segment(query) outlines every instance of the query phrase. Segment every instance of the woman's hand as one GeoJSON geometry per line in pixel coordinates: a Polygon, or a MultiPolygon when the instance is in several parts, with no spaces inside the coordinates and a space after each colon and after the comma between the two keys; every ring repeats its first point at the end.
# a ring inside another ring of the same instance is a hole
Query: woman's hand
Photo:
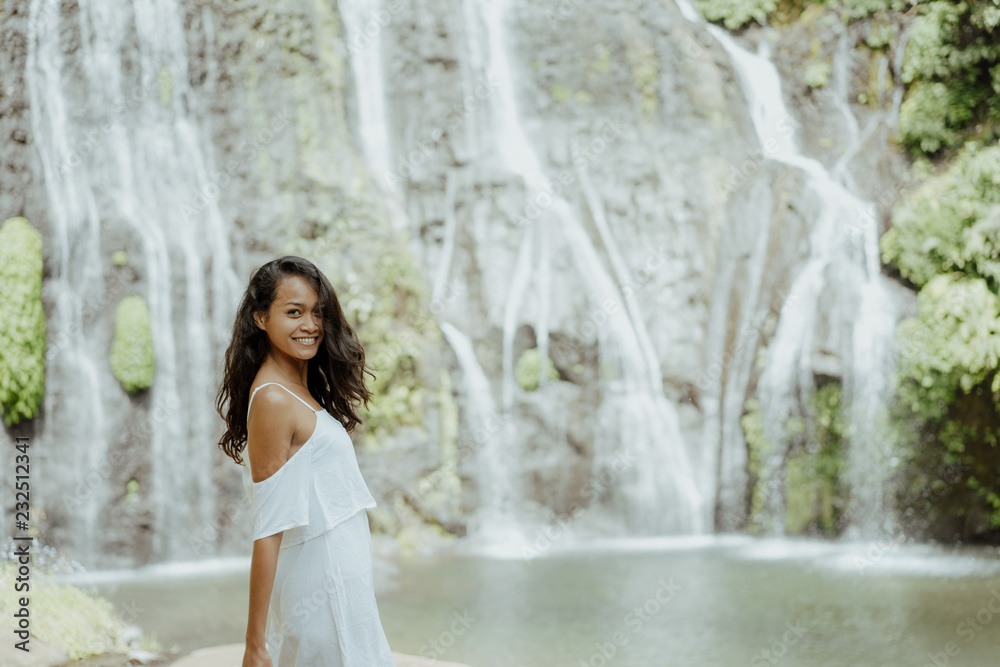
{"type": "Polygon", "coordinates": [[[255,643],[247,642],[243,659],[242,667],[273,667],[272,661],[264,645],[255,643]]]}

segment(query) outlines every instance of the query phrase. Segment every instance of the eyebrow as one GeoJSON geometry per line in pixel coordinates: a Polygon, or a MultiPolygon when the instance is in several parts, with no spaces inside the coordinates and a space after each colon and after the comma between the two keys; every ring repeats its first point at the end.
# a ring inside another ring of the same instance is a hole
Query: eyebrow
{"type": "MultiPolygon", "coordinates": [[[[283,305],[287,306],[291,305],[300,306],[304,306],[304,304],[296,301],[288,301],[283,305]]],[[[317,306],[321,305],[317,301],[317,306]]]]}

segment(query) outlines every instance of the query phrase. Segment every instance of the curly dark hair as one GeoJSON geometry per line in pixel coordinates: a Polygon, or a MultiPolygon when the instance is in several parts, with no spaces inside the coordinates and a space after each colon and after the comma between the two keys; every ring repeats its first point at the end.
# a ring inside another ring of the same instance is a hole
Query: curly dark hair
{"type": "Polygon", "coordinates": [[[296,275],[303,277],[317,293],[324,334],[316,355],[308,361],[307,388],[325,410],[340,421],[349,433],[361,421],[354,409],[362,401],[366,407],[372,396],[365,384],[364,373],[375,377],[365,363],[365,352],[356,334],[346,320],[335,291],[326,277],[312,262],[297,256],[286,255],[268,262],[254,272],[236,314],[231,340],[226,352],[224,375],[216,400],[217,413],[225,420],[227,428],[217,445],[240,465],[247,438],[247,417],[251,384],[270,350],[270,343],[267,333],[256,326],[253,315],[258,312],[268,313],[276,295],[278,284],[286,277],[296,275]]]}

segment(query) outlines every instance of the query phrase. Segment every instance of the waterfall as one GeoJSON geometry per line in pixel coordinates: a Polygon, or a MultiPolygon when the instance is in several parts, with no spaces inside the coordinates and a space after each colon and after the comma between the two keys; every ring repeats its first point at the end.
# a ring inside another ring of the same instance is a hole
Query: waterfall
{"type": "MultiPolygon", "coordinates": [[[[504,407],[511,447],[517,438],[515,422],[511,419],[513,380],[512,337],[519,320],[521,294],[533,271],[527,261],[536,236],[543,250],[538,283],[549,285],[548,252],[552,240],[545,235],[558,232],[570,250],[577,273],[596,307],[609,303],[626,304],[607,312],[607,322],[597,328],[600,363],[612,376],[602,379],[603,400],[598,419],[593,474],[605,473],[624,452],[639,461],[624,474],[613,474],[629,531],[644,533],[675,533],[702,532],[709,523],[701,491],[697,488],[687,448],[680,431],[676,406],[664,396],[661,368],[637,303],[619,290],[612,276],[625,270],[613,238],[603,219],[603,210],[596,189],[581,183],[612,270],[608,270],[579,216],[565,199],[551,192],[539,159],[523,128],[515,96],[514,80],[507,52],[505,21],[506,2],[466,0],[464,10],[470,42],[469,62],[480,66],[499,91],[488,100],[495,146],[506,168],[523,182],[528,202],[551,197],[551,204],[540,219],[523,225],[521,247],[504,315],[504,407]]],[[[539,347],[547,352],[547,326],[539,347]]]]}
{"type": "Polygon", "coordinates": [[[448,322],[441,322],[439,326],[456,355],[463,374],[466,400],[468,425],[476,452],[476,475],[480,485],[483,501],[474,520],[474,531],[493,542],[520,541],[520,529],[512,519],[518,459],[505,450],[505,438],[495,436],[493,432],[504,428],[495,405],[489,381],[476,356],[471,342],[468,337],[448,322]]]}
{"type": "Polygon", "coordinates": [[[391,13],[382,6],[381,0],[342,0],[338,5],[343,21],[349,61],[355,81],[358,128],[364,156],[367,164],[381,186],[387,187],[390,170],[390,155],[385,97],[382,54],[382,30],[391,20],[391,13]]]}
{"type": "Polygon", "coordinates": [[[109,505],[125,491],[108,487],[114,469],[132,470],[140,482],[140,497],[152,516],[151,560],[199,557],[214,552],[216,491],[212,473],[219,425],[213,409],[217,365],[227,341],[239,288],[230,253],[229,227],[217,208],[217,194],[233,180],[214,166],[208,133],[199,120],[208,114],[188,84],[188,66],[181,8],[170,0],[147,0],[122,9],[99,2],[80,2],[75,26],[66,23],[57,0],[35,0],[31,3],[25,80],[31,102],[32,130],[41,160],[53,233],[49,244],[53,270],[46,289],[55,309],[49,323],[50,348],[42,451],[51,451],[51,466],[39,502],[55,515],[60,505],[66,519],[86,516],[84,527],[60,540],[85,565],[97,564],[117,521],[109,505]],[[98,316],[132,292],[144,296],[149,306],[156,360],[155,377],[140,424],[129,418],[143,398],[128,399],[110,372],[108,359],[110,332],[98,316]],[[128,260],[143,279],[134,284],[110,264],[113,250],[135,248],[128,260]],[[63,32],[79,29],[79,49],[70,55],[62,53],[63,32]],[[84,493],[63,494],[89,475],[100,475],[102,481],[84,493]],[[108,461],[125,447],[135,459],[108,461]],[[150,440],[150,452],[143,452],[136,443],[150,440]]]}
{"type": "MultiPolygon", "coordinates": [[[[757,136],[770,159],[801,170],[818,212],[809,229],[809,251],[804,263],[796,272],[780,312],[777,329],[769,345],[770,353],[757,387],[767,435],[775,446],[765,466],[766,478],[781,480],[788,438],[784,428],[789,417],[799,413],[799,405],[814,385],[812,356],[817,352],[814,337],[819,325],[819,303],[833,299],[834,325],[850,330],[849,343],[842,340],[840,352],[845,361],[843,384],[849,422],[848,475],[851,496],[848,516],[853,530],[867,536],[881,529],[892,531],[891,505],[884,496],[887,472],[893,460],[879,435],[878,421],[884,413],[890,378],[894,368],[894,328],[901,313],[886,288],[887,279],[880,274],[877,225],[873,206],[847,189],[852,184],[846,162],[857,152],[862,136],[847,104],[846,38],[839,45],[832,86],[839,113],[846,119],[849,145],[832,174],[816,160],[802,155],[795,134],[795,121],[784,104],[778,73],[769,59],[767,40],[762,40],[758,54],[750,53],[716,25],[704,24],[729,55],[744,92],[757,136]]],[[[774,527],[780,532],[784,515],[783,494],[773,487],[765,510],[770,517],[779,519],[774,527]]],[[[703,22],[687,0],[676,0],[684,16],[693,23],[703,22]]],[[[716,327],[726,322],[714,321],[716,327]]]]}

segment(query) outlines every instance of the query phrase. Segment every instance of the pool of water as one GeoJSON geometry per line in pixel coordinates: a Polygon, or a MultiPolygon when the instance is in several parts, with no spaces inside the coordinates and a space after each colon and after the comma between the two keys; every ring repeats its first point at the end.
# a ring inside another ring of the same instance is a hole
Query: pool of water
{"type": "MultiPolygon", "coordinates": [[[[393,650],[465,663],[475,667],[619,667],[779,665],[790,667],[935,666],[1000,666],[1000,551],[993,549],[946,549],[886,543],[850,544],[788,540],[757,540],[741,537],[642,540],[568,545],[532,559],[498,557],[465,550],[403,559],[390,585],[379,590],[377,603],[393,650]]],[[[136,622],[169,646],[185,651],[202,646],[243,641],[247,610],[248,560],[196,575],[154,570],[97,586],[122,608],[133,607],[136,622]]]]}

